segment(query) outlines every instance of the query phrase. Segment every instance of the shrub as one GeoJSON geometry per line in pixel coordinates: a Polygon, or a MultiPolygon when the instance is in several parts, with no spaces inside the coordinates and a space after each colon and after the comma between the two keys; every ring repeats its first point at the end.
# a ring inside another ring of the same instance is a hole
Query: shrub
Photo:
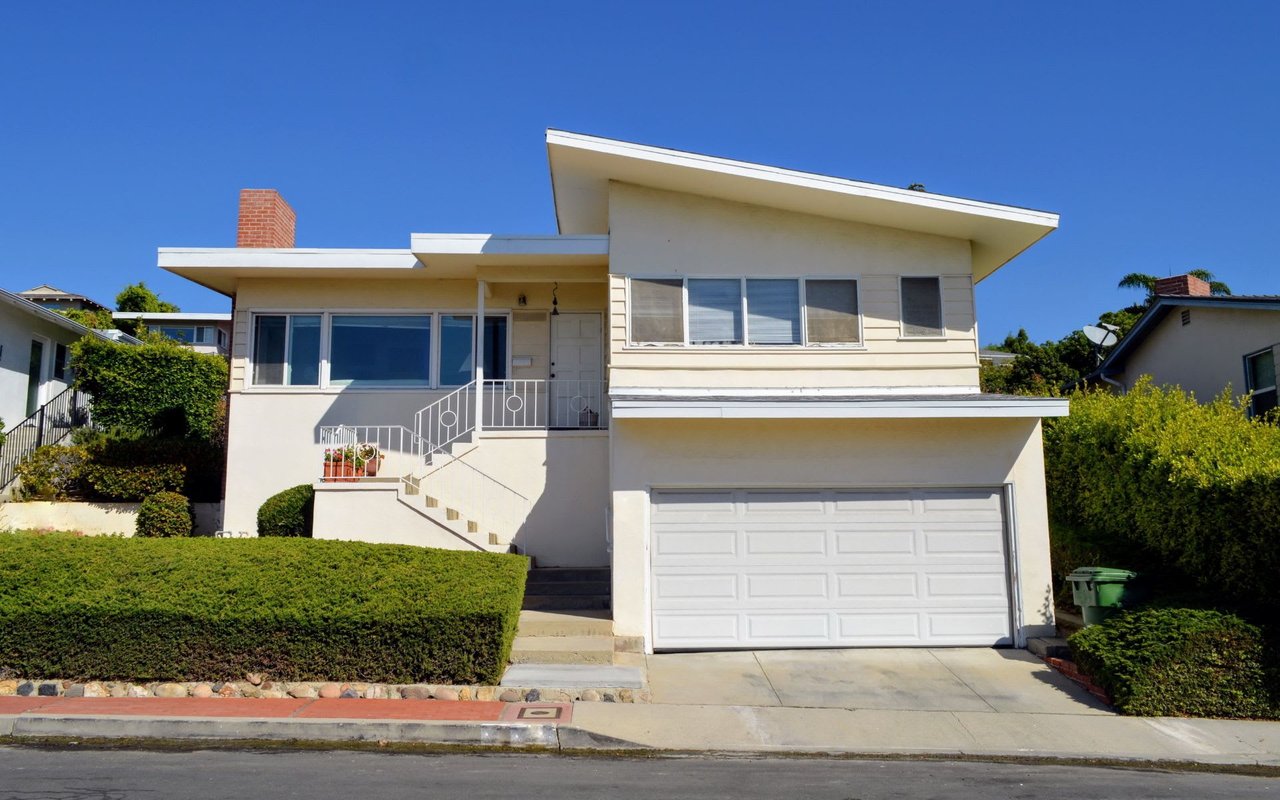
{"type": "Polygon", "coordinates": [[[497,683],[506,664],[522,601],[527,560],[520,556],[437,550],[407,546],[299,539],[140,539],[0,534],[0,666],[20,676],[58,676],[72,679],[161,680],[228,680],[253,670],[281,680],[358,680],[397,683],[497,683]]]}
{"type": "Polygon", "coordinates": [[[312,533],[312,525],[314,501],[314,487],[310,484],[302,484],[280,492],[267,499],[259,508],[257,516],[257,532],[259,536],[310,537],[312,533]]]}
{"type": "Polygon", "coordinates": [[[105,499],[135,502],[160,491],[179,491],[200,502],[212,502],[220,498],[225,457],[220,447],[210,442],[178,438],[132,437],[118,434],[104,437],[87,446],[92,463],[85,469],[85,478],[96,492],[105,499]]]}
{"type": "Polygon", "coordinates": [[[21,480],[20,494],[24,500],[50,500],[83,495],[87,490],[83,474],[88,462],[89,454],[85,447],[78,446],[46,445],[33,451],[16,467],[16,474],[21,480]]]}
{"type": "Polygon", "coordinates": [[[94,424],[107,429],[120,429],[143,435],[184,436],[208,440],[215,439],[223,416],[224,398],[228,382],[228,371],[226,360],[215,355],[197,353],[173,341],[150,341],[140,346],[122,344],[85,336],[72,346],[71,366],[76,372],[76,387],[91,393],[94,424]]]}
{"type": "Polygon", "coordinates": [[[1056,532],[1062,526],[1091,532],[1090,541],[1107,550],[1102,555],[1115,564],[1176,569],[1203,585],[1219,587],[1233,599],[1265,598],[1280,592],[1280,427],[1250,419],[1228,393],[1205,405],[1176,389],[1156,389],[1144,380],[1122,397],[1098,391],[1073,395],[1070,416],[1053,420],[1045,426],[1046,472],[1050,510],[1056,532]],[[1140,563],[1123,560],[1139,552],[1150,560],[1140,563]]]}
{"type": "Polygon", "coordinates": [[[192,535],[193,527],[193,517],[188,498],[181,494],[165,491],[150,495],[143,500],[140,506],[136,522],[135,535],[143,537],[184,537],[192,535]]]}
{"type": "Polygon", "coordinates": [[[1235,616],[1214,611],[1178,608],[1156,608],[1121,614],[1077,632],[1068,640],[1078,666],[1112,695],[1116,707],[1125,714],[1146,716],[1273,717],[1278,715],[1269,695],[1264,665],[1265,650],[1260,630],[1235,616]]]}

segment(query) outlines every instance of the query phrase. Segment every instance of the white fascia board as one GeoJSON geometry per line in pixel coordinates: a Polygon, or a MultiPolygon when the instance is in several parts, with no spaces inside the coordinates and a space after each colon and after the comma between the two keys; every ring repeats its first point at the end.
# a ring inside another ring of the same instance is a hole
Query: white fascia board
{"type": "Polygon", "coordinates": [[[496,255],[607,256],[609,252],[609,235],[537,235],[515,234],[464,234],[430,233],[411,235],[411,251],[418,254],[461,255],[496,255]]]}
{"type": "Polygon", "coordinates": [[[975,386],[909,386],[844,388],[826,387],[759,388],[659,387],[611,387],[610,394],[632,398],[651,398],[669,400],[700,400],[710,396],[749,399],[787,397],[805,398],[812,397],[831,397],[848,398],[854,395],[861,397],[934,395],[942,397],[960,395],[976,395],[981,393],[981,387],[975,386]]]}
{"type": "Polygon", "coordinates": [[[681,401],[613,400],[610,414],[616,419],[901,419],[924,418],[1042,418],[1066,416],[1069,412],[1069,401],[1062,399],[1028,399],[970,402],[939,400],[919,401],[897,400],[842,402],[815,401],[802,403],[758,401],[681,401]]]}
{"type": "Polygon", "coordinates": [[[349,268],[406,269],[420,268],[421,265],[411,251],[399,249],[355,249],[191,248],[163,247],[158,249],[158,265],[162,268],[206,267],[257,268],[345,269],[349,268]]]}
{"type": "Polygon", "coordinates": [[[166,321],[200,321],[227,322],[231,321],[232,315],[227,313],[212,312],[208,313],[192,312],[113,312],[112,317],[117,320],[166,321]]]}
{"type": "Polygon", "coordinates": [[[1050,212],[870,183],[748,162],[609,139],[564,131],[549,129],[546,134],[547,146],[563,146],[605,154],[650,161],[654,163],[700,170],[820,190],[879,199],[910,205],[956,211],[1057,228],[1060,215],[1050,212]]]}

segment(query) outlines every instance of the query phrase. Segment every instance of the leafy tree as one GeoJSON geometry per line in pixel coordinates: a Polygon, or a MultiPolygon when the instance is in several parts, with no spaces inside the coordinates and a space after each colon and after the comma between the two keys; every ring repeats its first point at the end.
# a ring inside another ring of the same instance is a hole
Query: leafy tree
{"type": "Polygon", "coordinates": [[[80,324],[92,329],[109,329],[117,327],[110,311],[104,310],[74,309],[53,309],[58,313],[80,324]]]}
{"type": "Polygon", "coordinates": [[[127,286],[116,296],[117,311],[128,312],[163,313],[179,312],[180,308],[176,305],[162,300],[141,281],[127,286]]]}

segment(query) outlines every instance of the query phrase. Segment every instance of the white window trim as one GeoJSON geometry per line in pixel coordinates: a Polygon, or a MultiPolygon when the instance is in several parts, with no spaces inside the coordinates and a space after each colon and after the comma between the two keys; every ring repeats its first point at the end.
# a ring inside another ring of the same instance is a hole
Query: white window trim
{"type": "Polygon", "coordinates": [[[672,348],[696,352],[715,352],[749,350],[754,352],[789,351],[816,349],[866,350],[861,275],[839,274],[775,275],[673,275],[637,274],[626,276],[626,317],[624,350],[644,350],[672,348]],[[736,279],[740,281],[742,325],[742,344],[691,344],[689,340],[689,282],[691,280],[717,280],[736,279]],[[799,317],[801,340],[798,344],[750,344],[746,286],[747,280],[790,280],[799,282],[799,317]],[[631,329],[632,280],[678,280],[682,282],[683,342],[634,342],[631,329]],[[859,342],[809,343],[806,283],[811,280],[854,281],[859,342]]]}
{"type": "Polygon", "coordinates": [[[1243,360],[1246,390],[1251,393],[1249,408],[1250,415],[1254,415],[1253,398],[1259,392],[1277,392],[1277,399],[1280,399],[1280,389],[1274,381],[1270,386],[1261,387],[1253,386],[1252,374],[1250,368],[1250,361],[1254,358],[1266,354],[1270,354],[1275,364],[1277,344],[1244,355],[1243,360]]]}
{"type": "MultiPolygon", "coordinates": [[[[249,310],[248,357],[242,391],[248,393],[273,394],[282,393],[301,394],[355,392],[455,391],[461,386],[442,386],[439,381],[441,317],[445,315],[476,317],[478,309],[456,309],[352,308],[326,309],[304,308],[257,308],[249,310]],[[431,351],[428,384],[393,384],[373,386],[353,386],[347,383],[336,384],[331,381],[331,347],[332,319],[336,316],[417,316],[430,318],[431,351]],[[253,380],[256,361],[256,319],[261,316],[320,316],[319,384],[296,386],[287,383],[291,368],[288,357],[292,334],[291,325],[286,325],[285,350],[285,384],[256,384],[253,380]]],[[[507,323],[506,373],[512,375],[513,329],[511,309],[485,309],[485,317],[504,317],[507,323]]],[[[473,356],[473,381],[475,361],[473,356]]]]}
{"type": "Polygon", "coordinates": [[[899,311],[898,315],[899,329],[899,340],[920,341],[945,341],[950,337],[946,322],[944,275],[938,274],[905,274],[898,276],[898,295],[899,311]],[[938,280],[939,300],[939,318],[941,334],[918,335],[908,334],[905,329],[904,294],[902,288],[902,281],[907,278],[929,278],[938,280]]]}

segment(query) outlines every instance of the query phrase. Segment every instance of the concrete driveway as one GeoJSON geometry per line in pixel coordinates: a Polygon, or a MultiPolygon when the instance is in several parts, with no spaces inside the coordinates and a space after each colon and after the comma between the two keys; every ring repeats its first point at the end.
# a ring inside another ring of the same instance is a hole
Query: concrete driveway
{"type": "Polygon", "coordinates": [[[653,704],[764,706],[921,711],[1086,714],[1111,714],[1106,706],[1034,656],[1021,650],[972,648],[725,651],[727,652],[660,654],[646,657],[653,704]]]}

